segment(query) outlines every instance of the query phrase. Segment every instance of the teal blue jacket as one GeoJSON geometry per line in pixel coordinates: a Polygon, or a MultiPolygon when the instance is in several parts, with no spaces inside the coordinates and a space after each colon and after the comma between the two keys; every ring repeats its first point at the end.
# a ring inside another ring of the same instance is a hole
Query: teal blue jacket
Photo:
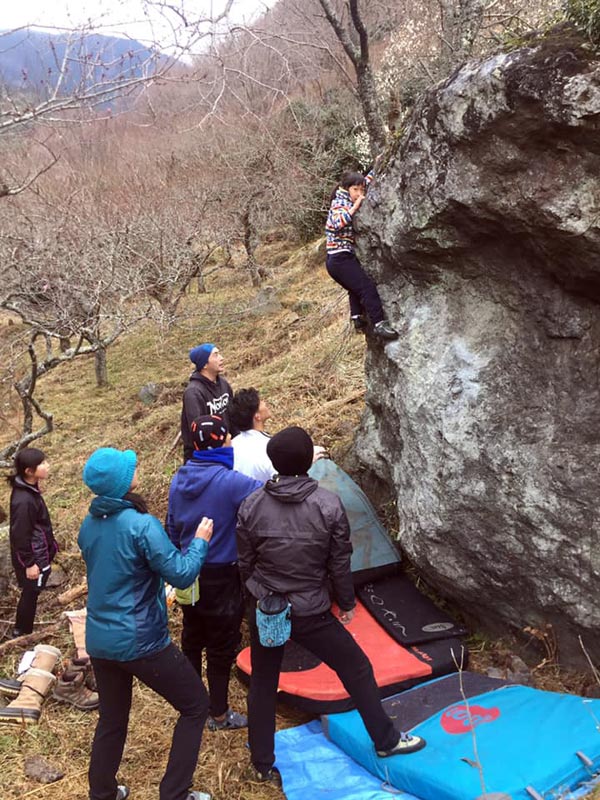
{"type": "Polygon", "coordinates": [[[86,650],[93,657],[127,662],[163,650],[170,642],[164,584],[165,580],[177,588],[186,588],[195,580],[205,559],[208,547],[204,540],[193,539],[185,555],[172,544],[160,522],[152,515],[139,513],[129,501],[99,496],[94,499],[80,529],[78,543],[87,567],[88,593],[86,632],[86,650]]]}

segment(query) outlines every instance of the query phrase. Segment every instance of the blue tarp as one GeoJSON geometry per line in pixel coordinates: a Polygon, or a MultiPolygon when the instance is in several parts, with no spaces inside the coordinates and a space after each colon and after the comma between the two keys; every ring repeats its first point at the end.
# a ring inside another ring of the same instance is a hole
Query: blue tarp
{"type": "Polygon", "coordinates": [[[280,731],[276,735],[276,763],[282,774],[284,792],[287,800],[389,800],[393,797],[399,800],[420,800],[409,794],[395,791],[391,794],[382,787],[382,781],[374,776],[350,758],[341,750],[325,737],[320,721],[314,721],[301,726],[280,731]]]}
{"type": "MultiPolygon", "coordinates": [[[[276,746],[277,764],[282,774],[284,790],[287,800],[392,800],[421,800],[410,794],[382,788],[382,781],[363,768],[325,737],[320,722],[314,721],[301,726],[281,731],[276,734],[276,746]]],[[[580,800],[596,785],[600,784],[600,778],[588,783],[580,789],[563,796],[562,800],[580,800]]]]}

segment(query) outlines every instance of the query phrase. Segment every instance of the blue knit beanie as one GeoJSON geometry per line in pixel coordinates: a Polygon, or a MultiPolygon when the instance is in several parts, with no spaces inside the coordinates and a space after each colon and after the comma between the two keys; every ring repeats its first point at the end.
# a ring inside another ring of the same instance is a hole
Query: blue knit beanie
{"type": "Polygon", "coordinates": [[[132,482],[137,462],[136,452],[129,450],[122,451],[114,448],[106,447],[97,449],[88,459],[83,470],[83,481],[94,494],[114,498],[121,498],[128,492],[132,482]]]}
{"type": "Polygon", "coordinates": [[[200,371],[206,364],[213,350],[215,349],[216,345],[209,343],[204,343],[197,346],[190,350],[189,355],[190,359],[195,365],[197,370],[200,371]]]}

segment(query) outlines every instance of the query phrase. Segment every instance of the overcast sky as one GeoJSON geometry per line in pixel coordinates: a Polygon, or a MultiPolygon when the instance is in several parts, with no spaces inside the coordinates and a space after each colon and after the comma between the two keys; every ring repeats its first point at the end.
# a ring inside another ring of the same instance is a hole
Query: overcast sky
{"type": "MultiPolygon", "coordinates": [[[[144,42],[158,42],[168,49],[171,26],[183,27],[182,18],[171,11],[159,12],[161,0],[109,0],[0,0],[0,30],[9,30],[23,26],[29,26],[77,28],[90,22],[95,28],[107,33],[118,32],[144,42]]],[[[164,0],[171,6],[180,10],[188,21],[204,16],[216,15],[225,8],[226,0],[164,0]]],[[[232,17],[237,23],[250,21],[263,11],[275,4],[276,0],[233,0],[232,17]]]]}

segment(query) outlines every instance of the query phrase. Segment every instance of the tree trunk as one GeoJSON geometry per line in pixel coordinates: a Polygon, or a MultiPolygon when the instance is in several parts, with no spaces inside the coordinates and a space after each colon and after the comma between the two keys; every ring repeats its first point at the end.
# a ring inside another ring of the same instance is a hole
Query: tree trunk
{"type": "Polygon", "coordinates": [[[95,367],[96,383],[98,387],[108,386],[107,359],[106,348],[100,346],[95,352],[94,356],[95,360],[95,367]]]}
{"type": "Polygon", "coordinates": [[[371,67],[369,63],[361,63],[356,67],[357,81],[357,89],[363,112],[370,144],[371,154],[374,160],[383,150],[386,142],[386,134],[382,116],[379,105],[379,100],[371,67]]]}
{"type": "Polygon", "coordinates": [[[256,262],[255,256],[255,252],[258,245],[258,236],[257,231],[252,219],[251,206],[254,197],[251,196],[242,215],[242,221],[244,233],[243,241],[247,256],[246,266],[250,274],[252,286],[257,288],[261,286],[262,282],[261,271],[256,262]]]}

